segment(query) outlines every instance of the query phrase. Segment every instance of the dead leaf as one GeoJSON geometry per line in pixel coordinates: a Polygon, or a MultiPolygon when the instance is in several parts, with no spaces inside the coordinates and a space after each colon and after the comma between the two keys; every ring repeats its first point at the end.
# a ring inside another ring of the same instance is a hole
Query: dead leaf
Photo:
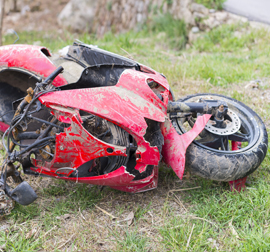
{"type": "Polygon", "coordinates": [[[130,226],[132,223],[134,218],[134,214],[132,210],[128,215],[126,219],[127,221],[128,226],[130,226]]]}
{"type": "Polygon", "coordinates": [[[69,214],[65,214],[61,216],[57,216],[56,219],[59,220],[66,220],[71,218],[71,215],[69,214]]]}
{"type": "Polygon", "coordinates": [[[70,219],[71,217],[71,215],[69,214],[64,214],[63,217],[64,220],[70,219]]]}
{"type": "Polygon", "coordinates": [[[134,217],[134,213],[135,212],[131,211],[126,218],[122,220],[116,221],[116,223],[119,223],[127,221],[128,226],[130,226],[132,224],[134,217]]]}
{"type": "Polygon", "coordinates": [[[229,226],[232,233],[238,240],[239,238],[239,236],[237,232],[233,226],[232,223],[233,219],[229,222],[229,226]]]}

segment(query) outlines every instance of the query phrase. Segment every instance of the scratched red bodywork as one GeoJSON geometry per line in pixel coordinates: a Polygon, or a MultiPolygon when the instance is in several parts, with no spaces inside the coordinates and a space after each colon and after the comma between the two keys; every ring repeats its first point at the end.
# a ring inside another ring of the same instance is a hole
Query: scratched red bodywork
{"type": "MultiPolygon", "coordinates": [[[[161,128],[164,139],[164,145],[162,149],[163,160],[174,170],[178,177],[182,180],[185,164],[185,153],[188,146],[204,128],[211,115],[206,115],[199,117],[192,130],[182,135],[178,135],[167,116],[167,109],[168,101],[172,99],[167,80],[160,74],[145,66],[141,66],[141,71],[129,69],[124,71],[115,86],[58,91],[45,94],[39,97],[40,102],[52,110],[59,121],[71,123],[62,133],[56,134],[55,156],[51,162],[43,162],[39,160],[32,159],[33,166],[32,170],[38,173],[62,179],[92,184],[104,185],[127,192],[140,192],[156,188],[158,181],[158,166],[160,158],[159,148],[151,146],[144,138],[147,128],[146,118],[161,123],[161,128]],[[135,169],[141,173],[146,170],[147,165],[153,165],[152,173],[145,178],[138,180],[133,180],[135,176],[126,171],[126,167],[122,166],[116,170],[104,175],[89,177],[70,177],[71,173],[83,164],[98,157],[114,155],[126,156],[126,147],[111,145],[100,140],[84,129],[78,110],[82,110],[107,120],[119,126],[133,136],[138,146],[136,153],[136,164],[135,169]],[[157,82],[162,99],[156,95],[147,83],[151,81],[157,82]],[[59,167],[70,167],[74,170],[64,169],[58,172],[59,167]],[[108,147],[114,151],[108,152],[108,147]]],[[[38,75],[46,77],[56,68],[44,53],[49,55],[49,51],[45,47],[20,45],[0,47],[0,64],[4,62],[8,64],[8,68],[21,68],[38,75]]],[[[52,83],[57,87],[69,84],[60,74],[52,83]]],[[[0,130],[6,130],[6,125],[0,124],[0,130]]]]}
{"type": "MultiPolygon", "coordinates": [[[[0,47],[0,64],[7,63],[7,68],[20,68],[36,74],[43,77],[46,77],[57,68],[46,56],[44,53],[45,51],[48,56],[51,53],[45,47],[29,45],[21,45],[9,45],[0,47]]],[[[67,82],[61,74],[54,79],[54,85],[58,87],[67,84],[67,82]]]]}
{"type": "Polygon", "coordinates": [[[164,122],[161,127],[164,138],[164,145],[162,151],[163,158],[166,163],[171,166],[174,171],[179,178],[182,179],[184,173],[185,163],[185,157],[186,149],[204,128],[211,116],[212,115],[206,114],[202,116],[199,116],[194,125],[192,129],[183,135],[179,135],[169,121],[164,122]]]}

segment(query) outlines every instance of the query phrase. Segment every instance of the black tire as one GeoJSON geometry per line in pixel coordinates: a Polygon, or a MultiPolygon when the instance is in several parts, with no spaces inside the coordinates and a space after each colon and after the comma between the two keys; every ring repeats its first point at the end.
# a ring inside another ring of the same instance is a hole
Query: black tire
{"type": "MultiPolygon", "coordinates": [[[[185,102],[197,101],[201,98],[208,99],[222,100],[227,102],[229,109],[237,114],[241,122],[241,127],[238,133],[247,132],[249,140],[246,142],[246,146],[236,151],[233,151],[228,148],[222,150],[219,148],[213,148],[203,144],[203,140],[194,140],[188,148],[186,154],[186,168],[192,173],[207,179],[222,181],[230,181],[242,178],[254,172],[259,166],[265,157],[267,151],[268,141],[268,137],[266,129],[260,117],[251,109],[244,104],[232,98],[217,94],[212,94],[207,93],[203,94],[197,94],[188,96],[181,99],[178,101],[185,102]]],[[[179,134],[186,132],[184,125],[188,120],[179,118],[172,120],[173,125],[179,134]]],[[[202,137],[205,131],[209,140],[209,134],[214,136],[215,135],[205,130],[201,133],[202,137]]],[[[227,146],[229,146],[229,141],[227,136],[227,146]]],[[[233,135],[230,136],[232,139],[233,135]]]]}

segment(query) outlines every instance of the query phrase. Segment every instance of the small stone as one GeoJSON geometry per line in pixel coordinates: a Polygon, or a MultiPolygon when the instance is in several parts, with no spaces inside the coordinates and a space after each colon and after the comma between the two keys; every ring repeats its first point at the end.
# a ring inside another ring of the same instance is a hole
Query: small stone
{"type": "Polygon", "coordinates": [[[21,11],[21,15],[24,15],[22,16],[26,15],[26,13],[31,11],[30,6],[28,5],[26,5],[22,7],[21,11]]]}
{"type": "Polygon", "coordinates": [[[226,12],[216,12],[214,15],[216,20],[220,22],[225,22],[226,21],[228,17],[228,13],[226,12]]]}
{"type": "Polygon", "coordinates": [[[215,13],[217,11],[214,9],[209,9],[209,13],[215,13]]]}
{"type": "MultiPolygon", "coordinates": [[[[58,16],[57,20],[59,25],[64,28],[70,28],[74,31],[85,31],[89,30],[94,20],[95,16],[95,9],[97,2],[98,1],[90,0],[81,0],[79,5],[77,0],[70,0],[58,16]]],[[[112,7],[112,12],[114,9],[114,4],[112,7]]],[[[116,11],[120,11],[117,8],[116,11]]]]}
{"type": "Polygon", "coordinates": [[[204,23],[204,24],[211,29],[212,29],[220,25],[220,22],[213,17],[212,16],[202,22],[204,23]]]}
{"type": "Polygon", "coordinates": [[[202,19],[206,17],[204,14],[198,12],[194,12],[193,15],[193,16],[196,20],[196,17],[198,19],[202,19]]]}
{"type": "Polygon", "coordinates": [[[200,31],[198,27],[192,27],[191,31],[194,33],[198,33],[200,31]]]}
{"type": "Polygon", "coordinates": [[[209,11],[206,7],[200,4],[194,3],[192,3],[190,8],[192,12],[198,12],[205,15],[208,15],[209,11]]]}

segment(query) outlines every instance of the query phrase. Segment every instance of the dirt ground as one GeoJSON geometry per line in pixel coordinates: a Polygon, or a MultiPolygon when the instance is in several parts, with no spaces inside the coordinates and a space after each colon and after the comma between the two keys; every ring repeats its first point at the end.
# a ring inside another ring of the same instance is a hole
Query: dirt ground
{"type": "Polygon", "coordinates": [[[4,33],[8,32],[9,29],[13,29],[17,32],[22,31],[33,31],[31,30],[40,31],[56,31],[60,32],[62,31],[57,22],[57,17],[58,15],[69,1],[67,0],[48,0],[44,1],[38,0],[31,0],[33,1],[27,0],[19,12],[10,11],[4,18],[4,22],[3,29],[4,33]]]}

